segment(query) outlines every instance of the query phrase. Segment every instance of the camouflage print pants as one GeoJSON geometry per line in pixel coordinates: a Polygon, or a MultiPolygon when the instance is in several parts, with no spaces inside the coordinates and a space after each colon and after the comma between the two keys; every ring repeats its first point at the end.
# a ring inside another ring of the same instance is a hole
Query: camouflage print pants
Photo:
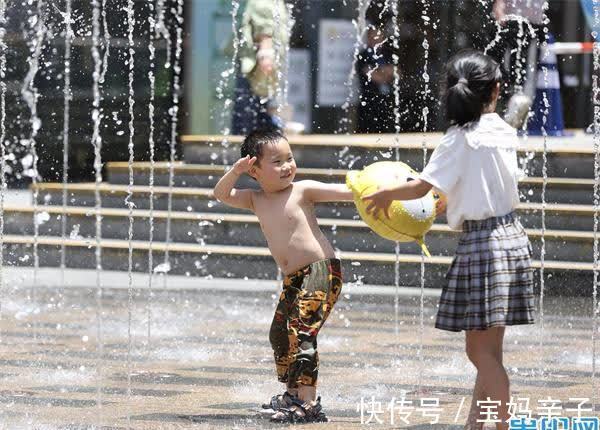
{"type": "Polygon", "coordinates": [[[283,282],[283,287],[270,330],[270,342],[274,352],[277,373],[279,382],[287,383],[288,388],[296,388],[300,385],[315,386],[317,382],[319,361],[317,349],[317,336],[338,298],[342,288],[341,263],[337,258],[315,262],[286,277],[283,282]]]}

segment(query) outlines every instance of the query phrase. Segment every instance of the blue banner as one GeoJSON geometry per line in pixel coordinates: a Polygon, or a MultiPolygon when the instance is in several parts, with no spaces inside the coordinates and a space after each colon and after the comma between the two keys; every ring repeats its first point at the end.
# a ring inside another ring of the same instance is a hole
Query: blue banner
{"type": "Polygon", "coordinates": [[[600,42],[600,24],[596,24],[595,17],[594,9],[597,9],[600,14],[600,0],[580,0],[581,5],[588,25],[591,30],[592,34],[597,42],[600,42]]]}

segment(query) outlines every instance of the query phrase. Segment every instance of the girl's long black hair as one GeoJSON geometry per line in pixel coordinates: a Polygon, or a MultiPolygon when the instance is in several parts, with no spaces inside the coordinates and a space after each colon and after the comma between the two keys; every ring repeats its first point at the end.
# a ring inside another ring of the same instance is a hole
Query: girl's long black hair
{"type": "Polygon", "coordinates": [[[446,67],[446,88],[445,99],[446,115],[451,125],[462,125],[479,119],[483,110],[492,100],[492,95],[497,83],[501,81],[502,76],[499,64],[489,56],[475,50],[463,50],[449,60],[446,67]]]}

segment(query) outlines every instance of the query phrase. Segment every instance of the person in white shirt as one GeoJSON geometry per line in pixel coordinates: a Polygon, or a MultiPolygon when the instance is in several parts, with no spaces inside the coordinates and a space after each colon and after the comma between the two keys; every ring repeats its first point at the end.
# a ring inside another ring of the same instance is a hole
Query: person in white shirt
{"type": "Polygon", "coordinates": [[[534,25],[542,25],[544,21],[544,9],[547,0],[495,0],[493,8],[494,14],[496,19],[501,22],[515,17],[515,16],[524,18],[534,25]]]}
{"type": "Polygon", "coordinates": [[[504,86],[501,90],[501,100],[507,100],[507,118],[515,128],[521,128],[526,120],[528,111],[535,97],[537,69],[540,53],[539,44],[545,40],[544,25],[547,21],[546,10],[546,0],[495,0],[492,9],[493,16],[497,23],[494,34],[490,36],[490,41],[486,53],[503,65],[503,73],[506,78],[504,86]],[[517,98],[510,100],[513,95],[528,97],[527,99],[517,98]],[[518,104],[527,104],[519,109],[518,104]],[[515,108],[520,113],[514,112],[515,108]]]}
{"type": "Polygon", "coordinates": [[[506,325],[533,324],[535,313],[530,242],[514,211],[519,202],[518,187],[517,139],[516,130],[504,122],[495,112],[501,81],[499,66],[492,58],[477,51],[467,50],[456,54],[447,65],[447,88],[445,98],[446,113],[451,125],[435,150],[419,179],[390,188],[381,189],[363,198],[368,204],[367,210],[379,217],[382,210],[387,217],[392,200],[409,200],[423,197],[434,187],[447,196],[447,220],[451,228],[462,231],[453,261],[447,275],[447,283],[443,288],[435,325],[437,329],[466,332],[466,350],[468,357],[478,370],[469,417],[466,429],[481,429],[483,424],[476,421],[484,417],[476,401],[489,398],[499,402],[497,430],[508,429],[509,380],[503,364],[502,344],[506,325]]]}

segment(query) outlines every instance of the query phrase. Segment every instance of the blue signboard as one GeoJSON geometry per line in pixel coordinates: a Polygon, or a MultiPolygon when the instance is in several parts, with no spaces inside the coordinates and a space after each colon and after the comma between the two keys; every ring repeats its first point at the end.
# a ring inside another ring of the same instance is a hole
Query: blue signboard
{"type": "Polygon", "coordinates": [[[592,34],[596,41],[599,42],[600,24],[600,0],[580,0],[581,5],[588,25],[592,32],[592,34]],[[595,13],[599,15],[598,22],[595,17],[595,13]]]}

